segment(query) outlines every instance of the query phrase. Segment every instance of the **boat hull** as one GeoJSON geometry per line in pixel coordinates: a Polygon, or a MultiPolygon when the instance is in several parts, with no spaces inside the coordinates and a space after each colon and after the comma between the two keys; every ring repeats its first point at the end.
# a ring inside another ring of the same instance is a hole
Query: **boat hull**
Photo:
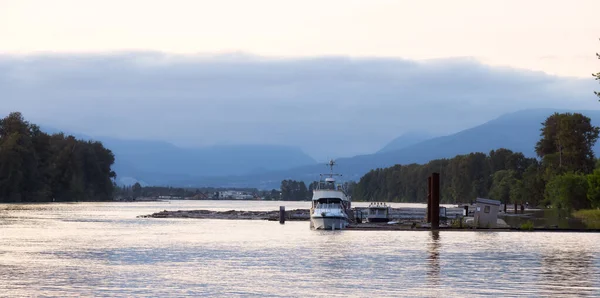
{"type": "Polygon", "coordinates": [[[343,217],[311,217],[310,222],[311,229],[320,230],[339,230],[344,229],[348,226],[348,222],[347,218],[343,217]]]}

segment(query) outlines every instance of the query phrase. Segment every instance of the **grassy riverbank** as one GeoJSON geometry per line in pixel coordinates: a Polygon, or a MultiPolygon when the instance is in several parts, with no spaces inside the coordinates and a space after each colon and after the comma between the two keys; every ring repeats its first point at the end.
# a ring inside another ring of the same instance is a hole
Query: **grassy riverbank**
{"type": "Polygon", "coordinates": [[[588,228],[596,229],[600,229],[600,209],[590,209],[588,210],[580,210],[573,213],[573,216],[579,219],[584,223],[585,223],[588,228]]]}

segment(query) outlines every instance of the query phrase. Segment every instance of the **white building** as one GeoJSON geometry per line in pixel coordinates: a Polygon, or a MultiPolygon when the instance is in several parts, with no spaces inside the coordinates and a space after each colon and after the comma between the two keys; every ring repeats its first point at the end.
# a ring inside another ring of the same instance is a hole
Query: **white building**
{"type": "Polygon", "coordinates": [[[475,226],[483,228],[495,228],[497,225],[497,217],[501,203],[500,201],[488,199],[481,198],[477,198],[475,206],[474,219],[475,226]]]}
{"type": "Polygon", "coordinates": [[[230,199],[239,200],[250,199],[254,198],[254,196],[245,192],[229,190],[225,191],[222,191],[218,193],[218,198],[221,199],[230,199]]]}

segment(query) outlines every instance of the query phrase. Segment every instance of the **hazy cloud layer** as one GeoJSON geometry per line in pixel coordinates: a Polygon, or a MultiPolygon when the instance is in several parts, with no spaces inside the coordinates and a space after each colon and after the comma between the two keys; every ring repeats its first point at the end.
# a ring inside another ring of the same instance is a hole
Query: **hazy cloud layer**
{"type": "Polygon", "coordinates": [[[340,57],[326,57],[310,59],[269,59],[244,55],[200,56],[176,56],[145,52],[96,55],[74,55],[0,56],[0,113],[19,110],[29,119],[38,123],[92,135],[139,139],[159,139],[186,146],[201,146],[219,143],[234,144],[238,143],[283,144],[298,146],[317,159],[375,152],[392,139],[407,131],[428,131],[434,134],[446,134],[485,122],[504,113],[529,108],[598,109],[598,104],[592,92],[597,85],[592,79],[576,79],[555,77],[532,71],[488,67],[468,58],[416,62],[396,59],[352,59],[340,57]]]}

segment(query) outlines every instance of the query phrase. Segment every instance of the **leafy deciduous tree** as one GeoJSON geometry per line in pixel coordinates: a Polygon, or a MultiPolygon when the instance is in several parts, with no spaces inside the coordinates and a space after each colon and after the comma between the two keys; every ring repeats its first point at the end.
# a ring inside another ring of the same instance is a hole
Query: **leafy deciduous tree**
{"type": "MultiPolygon", "coordinates": [[[[595,74],[591,74],[596,78],[594,79],[600,81],[600,72],[599,72],[595,74]]],[[[599,97],[600,97],[600,92],[596,91],[594,91],[595,94],[599,97]]],[[[600,53],[596,53],[597,58],[600,59],[600,53]]]]}
{"type": "Polygon", "coordinates": [[[591,207],[596,208],[600,208],[600,169],[595,169],[593,173],[588,175],[587,174],[588,190],[587,197],[590,202],[591,207]]]}
{"type": "Polygon", "coordinates": [[[573,209],[577,210],[591,207],[587,197],[588,187],[588,181],[585,175],[578,173],[569,172],[564,174],[553,177],[546,185],[545,192],[546,202],[557,208],[570,210],[573,209]]]}
{"type": "Polygon", "coordinates": [[[587,174],[592,172],[595,166],[595,158],[592,148],[598,138],[600,132],[600,128],[592,125],[590,118],[578,113],[555,113],[546,119],[541,130],[541,138],[536,145],[536,154],[543,159],[543,164],[552,175],[568,172],[579,172],[587,174]]]}

